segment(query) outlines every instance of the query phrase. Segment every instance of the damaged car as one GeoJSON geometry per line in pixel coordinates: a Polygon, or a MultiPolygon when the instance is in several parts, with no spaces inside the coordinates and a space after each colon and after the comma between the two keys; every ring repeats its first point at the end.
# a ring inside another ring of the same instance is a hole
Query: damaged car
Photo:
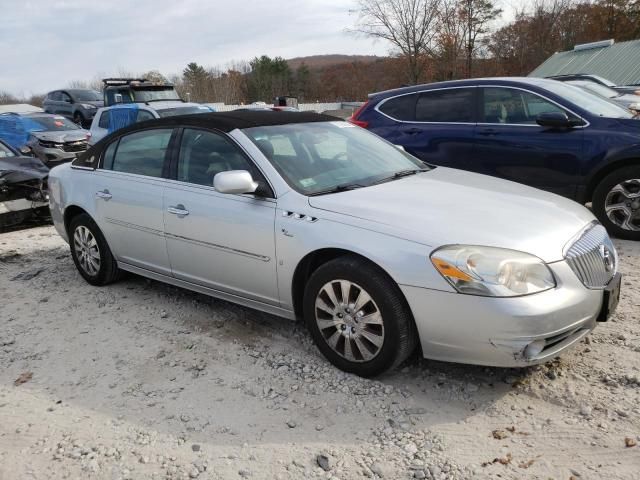
{"type": "Polygon", "coordinates": [[[32,217],[37,216],[45,218],[49,216],[47,188],[47,180],[50,170],[37,158],[21,156],[17,151],[0,140],[0,229],[17,225],[32,217]]]}
{"type": "Polygon", "coordinates": [[[88,146],[89,132],[79,127],[74,123],[62,116],[43,113],[29,113],[25,114],[13,113],[0,114],[0,138],[13,147],[22,151],[30,151],[46,165],[51,168],[61,163],[74,160],[78,154],[87,150],[88,146]]]}

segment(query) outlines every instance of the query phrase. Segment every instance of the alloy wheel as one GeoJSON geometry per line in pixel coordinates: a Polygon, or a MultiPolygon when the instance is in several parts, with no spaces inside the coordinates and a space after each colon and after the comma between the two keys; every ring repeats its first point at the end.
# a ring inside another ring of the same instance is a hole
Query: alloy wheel
{"type": "Polygon", "coordinates": [[[80,224],[75,230],[74,235],[74,248],[79,264],[86,274],[93,276],[97,275],[100,269],[101,260],[99,247],[93,234],[88,228],[80,224]]]}
{"type": "Polygon", "coordinates": [[[633,231],[640,231],[640,179],[628,179],[614,186],[607,195],[605,201],[605,212],[610,221],[619,227],[626,230],[633,231]]]}
{"type": "Polygon", "coordinates": [[[315,319],[318,327],[325,341],[329,347],[341,356],[351,362],[365,362],[374,359],[380,352],[384,343],[385,335],[383,318],[378,307],[371,297],[362,287],[348,280],[334,280],[325,284],[317,294],[315,304],[315,319]]]}

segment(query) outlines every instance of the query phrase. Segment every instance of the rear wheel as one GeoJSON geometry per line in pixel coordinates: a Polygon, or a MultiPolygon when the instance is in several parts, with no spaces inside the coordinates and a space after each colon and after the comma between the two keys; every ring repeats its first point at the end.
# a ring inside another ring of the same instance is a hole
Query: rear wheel
{"type": "Polygon", "coordinates": [[[594,191],[592,203],[594,212],[600,221],[610,233],[617,237],[632,240],[640,240],[640,166],[631,166],[614,171],[606,176],[598,185],[594,191]]]}
{"type": "Polygon", "coordinates": [[[119,275],[120,271],[103,235],[97,225],[89,215],[83,213],[73,218],[69,226],[69,241],[73,260],[79,272],[86,281],[92,285],[101,286],[113,282],[119,275]]]}
{"type": "Polygon", "coordinates": [[[398,286],[380,269],[366,260],[353,256],[344,256],[331,261],[321,266],[313,273],[306,286],[304,300],[304,314],[306,323],[319,349],[330,362],[342,370],[366,377],[375,376],[398,365],[410,355],[417,343],[417,335],[411,312],[398,286]]]}

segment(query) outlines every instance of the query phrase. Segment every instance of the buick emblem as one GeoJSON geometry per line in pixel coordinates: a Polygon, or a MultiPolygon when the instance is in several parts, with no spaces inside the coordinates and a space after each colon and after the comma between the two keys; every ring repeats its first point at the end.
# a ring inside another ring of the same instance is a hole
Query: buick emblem
{"type": "Polygon", "coordinates": [[[605,245],[600,245],[600,253],[602,257],[606,272],[609,273],[613,272],[615,265],[615,257],[612,251],[605,245]]]}

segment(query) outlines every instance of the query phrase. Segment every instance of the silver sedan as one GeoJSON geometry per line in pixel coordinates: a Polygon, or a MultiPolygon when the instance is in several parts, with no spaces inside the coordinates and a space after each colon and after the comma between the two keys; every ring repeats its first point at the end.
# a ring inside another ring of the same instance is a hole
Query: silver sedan
{"type": "Polygon", "coordinates": [[[617,253],[605,230],[587,209],[565,198],[507,181],[453,169],[431,167],[365,130],[331,117],[307,113],[246,111],[160,119],[128,127],[105,138],[71,164],[55,167],[49,176],[51,210],[57,232],[71,244],[71,254],[80,274],[91,284],[104,285],[117,279],[121,269],[291,319],[304,319],[320,351],[338,368],[364,376],[374,376],[403,362],[419,344],[425,358],[506,367],[525,366],[547,361],[581,340],[616,308],[620,286],[617,253]]]}

